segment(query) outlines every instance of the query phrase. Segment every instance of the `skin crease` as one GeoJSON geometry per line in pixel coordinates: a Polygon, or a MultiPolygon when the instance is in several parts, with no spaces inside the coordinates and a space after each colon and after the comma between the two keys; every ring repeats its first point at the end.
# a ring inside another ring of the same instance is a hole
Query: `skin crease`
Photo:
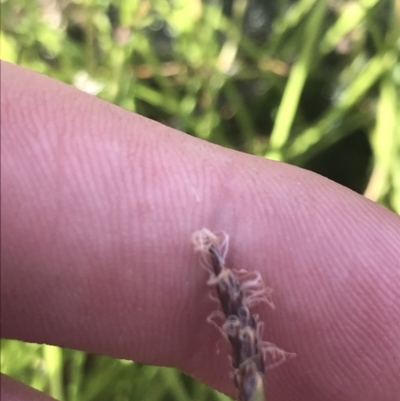
{"type": "MultiPolygon", "coordinates": [[[[231,239],[227,262],[233,267],[260,271],[267,285],[273,287],[274,311],[263,305],[256,308],[265,324],[264,339],[298,355],[265,375],[268,400],[381,401],[398,401],[400,392],[400,220],[398,216],[343,187],[317,175],[298,168],[222,148],[189,136],[112,105],[44,76],[3,62],[1,66],[2,253],[1,307],[2,337],[52,344],[159,365],[176,366],[198,379],[231,396],[238,394],[229,377],[228,346],[222,342],[220,355],[215,354],[220,334],[204,320],[216,306],[207,296],[207,274],[200,267],[190,242],[192,232],[203,227],[229,232],[231,239]]],[[[1,401],[26,399],[15,382],[2,379],[1,401]]],[[[36,392],[29,395],[30,400],[41,399],[36,392]]]]}

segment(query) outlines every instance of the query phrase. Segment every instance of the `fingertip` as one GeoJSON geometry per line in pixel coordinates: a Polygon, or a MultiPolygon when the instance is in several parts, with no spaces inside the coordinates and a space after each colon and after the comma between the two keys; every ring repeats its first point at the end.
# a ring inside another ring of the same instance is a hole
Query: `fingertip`
{"type": "Polygon", "coordinates": [[[30,387],[25,384],[14,379],[6,375],[1,374],[0,379],[1,383],[0,388],[1,400],[4,401],[54,401],[56,400],[48,395],[30,387]]]}

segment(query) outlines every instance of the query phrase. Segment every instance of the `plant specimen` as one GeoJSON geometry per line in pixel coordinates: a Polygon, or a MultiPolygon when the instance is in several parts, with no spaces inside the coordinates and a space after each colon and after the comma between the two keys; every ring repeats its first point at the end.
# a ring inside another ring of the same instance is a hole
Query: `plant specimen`
{"type": "Polygon", "coordinates": [[[200,253],[201,266],[206,269],[210,275],[207,283],[216,289],[217,298],[213,297],[219,304],[218,309],[211,313],[207,319],[209,323],[213,324],[231,344],[232,351],[231,364],[232,362],[234,384],[239,389],[239,401],[264,401],[264,375],[265,371],[280,364],[289,357],[295,356],[280,349],[275,345],[262,340],[263,324],[259,319],[258,315],[252,315],[250,311],[251,307],[261,302],[267,303],[270,307],[274,308],[271,298],[271,289],[265,288],[260,272],[249,272],[245,270],[235,270],[227,267],[226,260],[229,244],[229,237],[227,233],[223,232],[214,233],[204,228],[192,234],[192,242],[196,251],[200,253]],[[273,361],[268,367],[265,362],[267,353],[273,361]],[[218,325],[214,319],[221,319],[223,323],[218,325]]]}

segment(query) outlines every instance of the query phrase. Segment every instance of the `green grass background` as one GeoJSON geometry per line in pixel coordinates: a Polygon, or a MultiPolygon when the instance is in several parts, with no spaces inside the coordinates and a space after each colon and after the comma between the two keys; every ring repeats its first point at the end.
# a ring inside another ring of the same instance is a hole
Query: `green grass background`
{"type": "MultiPolygon", "coordinates": [[[[301,0],[297,1],[235,0],[74,0],[1,0],[1,29],[0,44],[1,58],[23,65],[73,85],[108,101],[209,141],[242,151],[283,161],[315,171],[369,197],[400,214],[400,1],[379,0],[301,0]]],[[[69,401],[134,400],[228,400],[228,398],[191,379],[175,369],[150,366],[56,347],[1,340],[1,371],[61,400],[69,401]]]]}

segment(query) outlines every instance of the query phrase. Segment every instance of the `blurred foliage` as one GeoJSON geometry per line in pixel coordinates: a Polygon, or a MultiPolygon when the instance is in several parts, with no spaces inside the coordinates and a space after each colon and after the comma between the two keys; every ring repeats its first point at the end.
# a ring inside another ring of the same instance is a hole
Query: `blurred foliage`
{"type": "MultiPolygon", "coordinates": [[[[1,0],[1,58],[23,65],[70,84],[113,103],[201,138],[242,151],[291,163],[320,173],[400,213],[400,0],[279,0],[1,0]]],[[[2,340],[1,370],[61,400],[123,400],[144,398],[148,400],[228,399],[172,369],[154,367],[53,347],[2,340]]]]}
{"type": "Polygon", "coordinates": [[[123,401],[142,400],[185,401],[190,400],[229,401],[230,399],[185,375],[176,369],[144,365],[130,361],[123,360],[46,345],[31,344],[2,339],[1,344],[1,371],[39,390],[46,392],[58,400],[67,401],[123,401]]]}

